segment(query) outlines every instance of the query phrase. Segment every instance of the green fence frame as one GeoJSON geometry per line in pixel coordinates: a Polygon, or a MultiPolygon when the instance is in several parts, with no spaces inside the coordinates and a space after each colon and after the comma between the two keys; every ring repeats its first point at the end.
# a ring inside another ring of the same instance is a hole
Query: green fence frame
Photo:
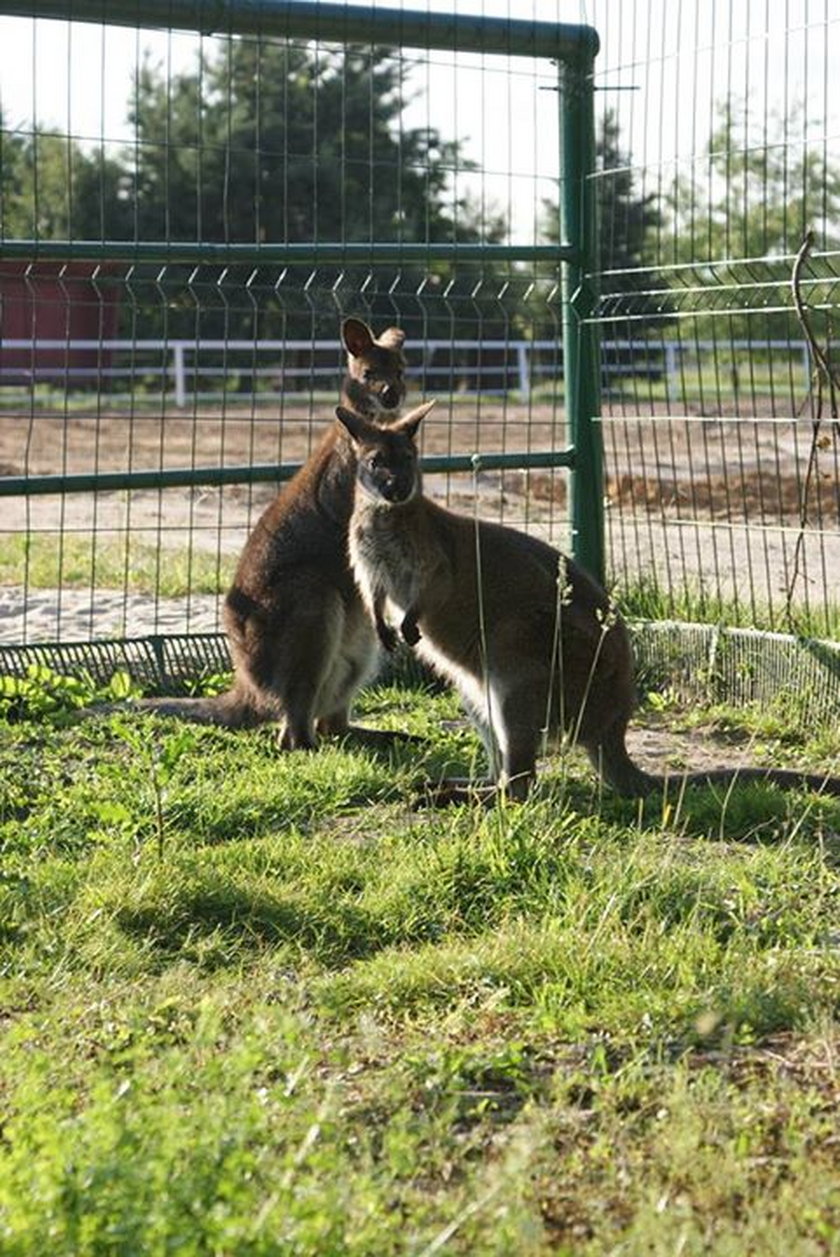
{"type": "MultiPolygon", "coordinates": [[[[534,246],[421,243],[234,244],[23,239],[0,241],[0,258],[45,261],[146,261],[265,265],[438,261],[546,262],[561,266],[567,425],[570,439],[566,449],[480,455],[482,469],[566,467],[570,470],[572,553],[598,580],[604,577],[603,461],[600,422],[599,331],[593,317],[597,304],[595,207],[593,181],[595,152],[593,68],[599,45],[597,32],[589,26],[320,3],[309,0],[115,0],[40,0],[36,3],[0,3],[0,14],[213,34],[308,38],[338,42],[391,44],[406,47],[548,59],[557,63],[561,121],[562,241],[559,245],[534,246]]],[[[0,496],[283,481],[295,474],[297,464],[213,468],[188,468],[154,472],[0,477],[0,496]]],[[[469,470],[475,465],[468,457],[426,458],[426,470],[450,472],[469,470]]]]}

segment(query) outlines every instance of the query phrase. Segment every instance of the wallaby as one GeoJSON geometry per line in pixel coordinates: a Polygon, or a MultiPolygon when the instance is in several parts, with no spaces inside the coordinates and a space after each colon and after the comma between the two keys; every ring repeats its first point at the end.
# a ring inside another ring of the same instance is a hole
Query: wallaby
{"type": "MultiPolygon", "coordinates": [[[[349,716],[353,696],[374,671],[380,654],[377,640],[358,594],[347,559],[347,530],[353,502],[355,475],[355,450],[342,424],[334,421],[310,457],[268,506],[245,544],[223,611],[235,674],[231,690],[212,698],[143,699],[137,706],[160,714],[229,727],[248,727],[274,720],[280,722],[279,746],[285,750],[314,748],[318,734],[345,734],[350,729],[349,716]]],[[[405,397],[403,331],[390,326],[376,338],[365,322],[350,317],[342,324],[342,341],[347,354],[347,370],[341,390],[343,413],[352,413],[372,426],[391,423],[398,415],[405,397]]],[[[368,741],[388,740],[391,735],[369,730],[353,731],[368,741]]]]}
{"type": "MultiPolygon", "coordinates": [[[[593,765],[620,795],[641,796],[665,787],[666,778],[647,774],[631,760],[625,744],[626,729],[635,706],[634,669],[628,630],[604,590],[571,560],[546,543],[512,528],[455,514],[423,496],[416,433],[432,403],[427,403],[387,428],[378,428],[360,415],[340,406],[336,414],[351,436],[356,448],[356,491],[349,531],[349,556],[362,597],[385,649],[394,650],[400,635],[430,667],[456,687],[484,739],[491,765],[491,780],[478,791],[489,797],[501,788],[515,798],[525,798],[535,775],[536,761],[544,735],[565,733],[586,750],[593,765]]],[[[688,783],[728,783],[735,779],[764,780],[786,788],[805,787],[840,795],[840,780],[803,772],[754,769],[703,772],[687,776],[688,783]]],[[[443,782],[436,793],[439,802],[475,797],[475,783],[443,782]]]]}

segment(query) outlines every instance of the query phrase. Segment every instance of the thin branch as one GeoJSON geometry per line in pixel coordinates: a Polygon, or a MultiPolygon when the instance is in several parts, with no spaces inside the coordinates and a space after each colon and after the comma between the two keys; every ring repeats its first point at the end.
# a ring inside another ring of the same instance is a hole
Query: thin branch
{"type": "Polygon", "coordinates": [[[804,553],[805,532],[808,524],[808,503],[816,473],[819,450],[828,439],[821,436],[824,398],[824,389],[828,388],[830,413],[835,430],[840,436],[840,416],[837,398],[837,380],[827,353],[819,343],[812,328],[807,307],[802,295],[801,280],[803,267],[810,256],[814,242],[814,233],[810,229],[806,234],[794,260],[791,276],[791,291],[797,319],[808,344],[814,366],[811,378],[812,420],[812,436],[803,488],[800,500],[799,527],[794,553],[793,570],[786,589],[785,614],[791,631],[797,632],[793,606],[793,599],[804,553]]]}
{"type": "Polygon", "coordinates": [[[798,321],[808,344],[812,359],[815,365],[813,373],[817,381],[817,396],[821,412],[822,392],[823,385],[828,387],[831,418],[836,423],[840,417],[837,396],[837,379],[827,354],[818,341],[811,326],[807,308],[802,295],[801,286],[801,278],[802,270],[812,251],[814,242],[814,232],[810,229],[806,234],[795,258],[791,278],[791,287],[794,306],[798,321]]]}

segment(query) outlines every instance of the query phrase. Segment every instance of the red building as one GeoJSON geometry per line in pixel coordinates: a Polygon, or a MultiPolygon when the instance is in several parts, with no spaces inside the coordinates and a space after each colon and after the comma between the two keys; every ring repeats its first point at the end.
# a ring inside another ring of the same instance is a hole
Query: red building
{"type": "Polygon", "coordinates": [[[108,267],[92,262],[33,262],[0,260],[0,384],[45,381],[65,384],[95,382],[98,373],[110,365],[110,350],[102,348],[102,343],[117,336],[120,289],[108,267]]]}

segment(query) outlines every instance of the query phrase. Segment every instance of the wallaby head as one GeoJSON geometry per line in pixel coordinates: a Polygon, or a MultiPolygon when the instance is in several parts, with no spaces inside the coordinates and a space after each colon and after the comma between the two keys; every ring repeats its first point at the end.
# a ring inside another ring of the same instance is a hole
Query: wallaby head
{"type": "Polygon", "coordinates": [[[346,318],[342,325],[342,341],[347,354],[347,372],[343,383],[342,398],[347,407],[380,423],[390,423],[398,413],[404,401],[406,392],[404,373],[406,364],[402,351],[405,334],[400,328],[388,327],[376,338],[366,323],[356,318],[346,318]]]}
{"type": "Polygon", "coordinates": [[[337,406],[336,414],[352,438],[357,456],[357,484],[369,499],[388,505],[401,505],[411,500],[421,493],[421,476],[419,454],[415,439],[420,423],[436,402],[432,399],[387,427],[381,427],[343,406],[337,406]]]}

